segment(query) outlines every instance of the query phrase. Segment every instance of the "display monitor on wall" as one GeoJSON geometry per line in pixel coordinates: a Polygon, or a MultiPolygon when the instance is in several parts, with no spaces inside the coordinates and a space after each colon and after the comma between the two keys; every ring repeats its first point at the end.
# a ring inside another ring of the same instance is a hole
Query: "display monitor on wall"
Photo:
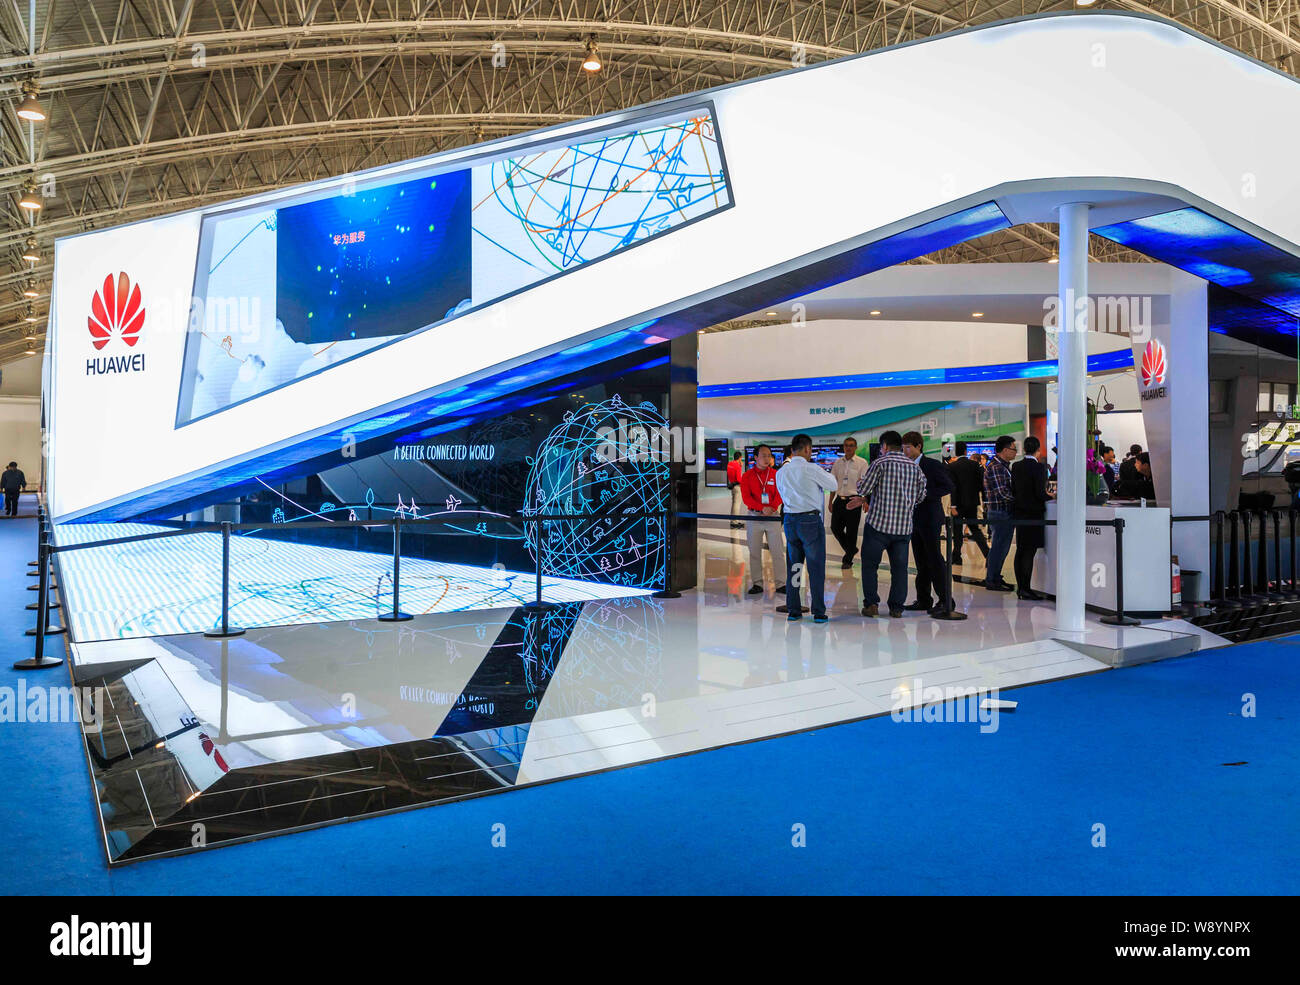
{"type": "Polygon", "coordinates": [[[785,444],[776,442],[763,442],[759,441],[746,447],[744,451],[745,469],[750,469],[754,467],[755,452],[759,446],[766,445],[771,449],[775,466],[779,466],[784,462],[785,444]]]}
{"type": "Polygon", "coordinates": [[[704,443],[704,454],[705,486],[710,487],[727,487],[727,468],[730,458],[730,441],[726,438],[705,438],[704,443]]]}
{"type": "Polygon", "coordinates": [[[455,168],[430,165],[306,192],[267,203],[207,213],[202,220],[176,422],[178,427],[330,367],[413,332],[437,326],[461,314],[731,206],[731,196],[712,110],[707,104],[594,132],[576,144],[543,143],[455,168]]]}
{"type": "Polygon", "coordinates": [[[966,441],[966,456],[968,457],[977,453],[984,454],[991,458],[995,452],[995,442],[978,442],[966,441]]]}

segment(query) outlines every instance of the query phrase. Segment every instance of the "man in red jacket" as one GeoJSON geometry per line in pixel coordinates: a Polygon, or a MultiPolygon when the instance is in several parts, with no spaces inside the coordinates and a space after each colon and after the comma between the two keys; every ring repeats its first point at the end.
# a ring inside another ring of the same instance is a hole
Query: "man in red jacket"
{"type": "MultiPolygon", "coordinates": [[[[728,488],[731,494],[731,514],[736,515],[742,515],[743,501],[740,492],[740,481],[743,475],[744,467],[742,459],[743,453],[738,450],[733,453],[732,460],[728,462],[726,471],[728,488]]],[[[740,521],[732,521],[730,525],[733,528],[739,528],[745,525],[740,521]]]]}
{"type": "MultiPolygon", "coordinates": [[[[770,446],[760,444],[755,450],[754,467],[743,473],[740,483],[741,495],[750,517],[778,517],[782,502],[775,481],[777,472],[770,446]]],[[[763,594],[762,548],[765,536],[772,559],[773,574],[776,582],[775,593],[783,591],[786,575],[786,552],[780,521],[752,519],[745,523],[750,557],[750,574],[752,585],[747,594],[754,595],[763,594]]]]}

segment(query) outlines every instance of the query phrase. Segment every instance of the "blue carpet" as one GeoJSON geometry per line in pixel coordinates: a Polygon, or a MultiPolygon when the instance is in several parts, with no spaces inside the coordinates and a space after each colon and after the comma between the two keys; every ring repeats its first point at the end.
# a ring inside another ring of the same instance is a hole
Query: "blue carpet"
{"type": "MultiPolygon", "coordinates": [[[[1300,638],[1244,646],[1019,690],[1020,708],[992,735],[962,724],[909,724],[875,719],[460,803],[406,812],[107,872],[80,743],[72,726],[0,725],[0,773],[6,785],[0,891],[7,893],[162,894],[760,893],[789,892],[901,893],[1268,894],[1300,892],[1300,756],[1295,713],[1300,704],[1300,638]],[[1255,694],[1257,717],[1242,717],[1242,694],[1255,694]],[[805,828],[807,847],[792,847],[792,825],[805,828]],[[1095,824],[1105,825],[1106,847],[1092,847],[1095,824]],[[494,825],[504,825],[506,847],[492,848],[494,825]]],[[[0,575],[0,631],[13,647],[29,648],[24,570],[35,538],[30,523],[0,523],[5,569],[0,575]]],[[[6,662],[0,685],[16,684],[6,662]]]]}

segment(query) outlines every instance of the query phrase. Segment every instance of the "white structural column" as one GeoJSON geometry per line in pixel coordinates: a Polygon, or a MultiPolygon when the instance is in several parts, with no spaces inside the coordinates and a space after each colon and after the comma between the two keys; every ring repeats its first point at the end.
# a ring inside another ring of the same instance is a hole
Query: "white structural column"
{"type": "Polygon", "coordinates": [[[1086,505],[1086,411],[1087,333],[1089,329],[1088,280],[1089,204],[1072,202],[1059,209],[1059,279],[1058,388],[1056,578],[1056,627],[1060,631],[1081,632],[1084,628],[1086,560],[1085,535],[1086,505]]]}

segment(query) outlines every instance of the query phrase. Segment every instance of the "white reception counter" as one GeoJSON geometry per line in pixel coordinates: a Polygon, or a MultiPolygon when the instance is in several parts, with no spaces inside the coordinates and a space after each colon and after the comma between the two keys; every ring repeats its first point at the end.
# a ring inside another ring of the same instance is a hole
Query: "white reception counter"
{"type": "MultiPolygon", "coordinates": [[[[1115,527],[1092,523],[1123,517],[1123,564],[1124,606],[1127,613],[1163,613],[1171,610],[1171,582],[1170,509],[1107,504],[1087,507],[1086,546],[1086,604],[1102,609],[1114,611],[1116,590],[1115,527]]],[[[1046,547],[1036,558],[1032,588],[1055,595],[1056,528],[1049,525],[1046,529],[1046,547]]],[[[1047,504],[1048,519],[1056,519],[1055,502],[1047,504]]]]}

